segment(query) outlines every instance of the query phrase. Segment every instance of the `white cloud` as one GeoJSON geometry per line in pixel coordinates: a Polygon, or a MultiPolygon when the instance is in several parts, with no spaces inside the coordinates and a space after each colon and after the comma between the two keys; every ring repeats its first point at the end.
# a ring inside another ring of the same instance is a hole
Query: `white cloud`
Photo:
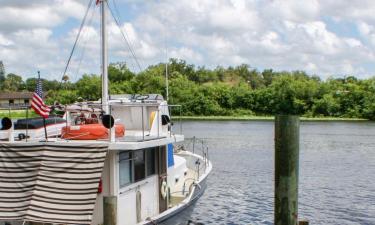
{"type": "Polygon", "coordinates": [[[0,32],[12,32],[21,29],[50,28],[61,24],[69,17],[79,18],[83,16],[85,8],[85,6],[81,4],[85,1],[69,0],[61,0],[49,1],[35,0],[33,1],[13,1],[15,2],[7,1],[0,7],[0,32]]]}
{"type": "Polygon", "coordinates": [[[14,44],[14,42],[6,38],[2,35],[0,33],[0,46],[2,46],[6,47],[14,44]]]}
{"type": "MultiPolygon", "coordinates": [[[[360,77],[375,73],[375,69],[365,65],[375,64],[375,27],[371,24],[375,24],[375,2],[368,0],[339,1],[333,0],[314,0],[310,1],[288,0],[261,1],[255,0],[180,0],[142,1],[126,0],[121,3],[120,12],[127,13],[127,9],[136,10],[127,17],[121,28],[127,35],[132,47],[143,67],[153,63],[165,61],[165,51],[167,47],[169,57],[175,57],[184,59],[191,63],[213,67],[217,65],[234,65],[245,63],[258,68],[272,68],[278,70],[302,70],[323,76],[354,74],[360,77]],[[344,26],[346,33],[334,28],[335,25],[344,26]],[[354,24],[357,28],[345,27],[348,24],[354,24]]],[[[3,0],[0,10],[0,59],[4,61],[8,71],[14,71],[28,76],[41,67],[55,78],[60,77],[78,30],[79,19],[83,16],[88,0],[3,0]],[[70,20],[76,20],[75,28],[58,35],[53,32],[60,32],[68,27],[63,24],[70,20]]],[[[86,28],[73,58],[70,73],[77,77],[79,73],[99,72],[100,34],[96,22],[91,26],[86,28]]],[[[109,37],[110,61],[127,61],[133,70],[138,70],[119,29],[112,22],[109,26],[109,37]]],[[[95,13],[94,21],[98,20],[98,13],[95,13]]]]}
{"type": "Polygon", "coordinates": [[[263,5],[262,12],[265,13],[265,17],[269,20],[279,19],[283,20],[287,20],[295,22],[304,22],[314,20],[319,17],[320,4],[318,0],[301,1],[299,0],[275,0],[263,5]]]}

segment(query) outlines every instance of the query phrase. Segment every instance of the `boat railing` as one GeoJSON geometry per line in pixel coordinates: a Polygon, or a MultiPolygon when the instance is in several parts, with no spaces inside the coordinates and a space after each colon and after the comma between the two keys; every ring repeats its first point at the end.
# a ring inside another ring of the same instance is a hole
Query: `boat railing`
{"type": "Polygon", "coordinates": [[[10,104],[6,105],[2,104],[1,106],[0,104],[0,118],[3,117],[15,118],[14,117],[14,110],[19,111],[23,110],[21,114],[24,114],[24,117],[27,118],[29,111],[30,107],[31,106],[22,104],[14,105],[10,104]]]}
{"type": "MultiPolygon", "coordinates": [[[[19,134],[14,137],[19,140],[23,140],[27,142],[30,138],[30,126],[32,126],[31,119],[42,119],[42,117],[36,116],[32,109],[30,105],[26,104],[12,104],[4,105],[4,104],[0,106],[0,120],[1,122],[2,118],[7,117],[11,119],[12,123],[12,131],[16,130],[15,129],[15,123],[13,122],[20,120],[24,120],[24,125],[23,123],[24,128],[18,128],[18,130],[22,130],[22,132],[16,132],[19,134]]],[[[57,122],[57,118],[59,118],[57,115],[51,114],[49,119],[55,119],[54,123],[56,124],[57,122]]],[[[56,130],[54,132],[54,137],[58,137],[58,133],[60,133],[60,131],[56,130]]],[[[38,138],[32,137],[38,141],[42,141],[46,139],[44,138],[38,138]]],[[[2,140],[7,139],[2,136],[1,137],[2,140]]],[[[4,132],[6,132],[6,130],[0,129],[4,132]]]]}
{"type": "MultiPolygon", "coordinates": [[[[170,114],[170,118],[172,126],[171,129],[173,129],[174,122],[178,122],[179,126],[179,134],[182,134],[183,129],[182,116],[182,105],[168,105],[169,109],[168,107],[170,114]],[[171,113],[175,111],[178,112],[179,116],[178,114],[178,120],[176,121],[174,119],[174,115],[171,113]]],[[[172,130],[171,131],[172,133],[172,130]]]]}
{"type": "MultiPolygon", "coordinates": [[[[182,134],[182,124],[181,119],[182,109],[181,105],[171,105],[165,104],[165,105],[153,102],[147,102],[143,103],[141,102],[139,103],[120,103],[122,104],[111,103],[110,111],[109,113],[114,119],[116,122],[116,113],[113,112],[114,107],[120,107],[139,108],[141,116],[140,127],[138,123],[138,128],[128,129],[126,133],[130,133],[134,135],[125,135],[125,138],[116,139],[113,141],[146,141],[154,139],[158,139],[167,137],[171,137],[175,134],[182,134]],[[150,122],[150,117],[147,113],[148,111],[147,107],[154,107],[158,109],[154,111],[157,116],[155,116],[156,122],[156,129],[152,129],[152,125],[146,123],[150,122]],[[175,117],[171,114],[175,111],[179,112],[178,122],[179,126],[179,133],[177,129],[174,129],[175,117]],[[164,118],[165,114],[169,117],[164,118]],[[138,139],[134,137],[142,137],[138,139]],[[166,124],[163,123],[166,122],[166,124]]],[[[124,124],[126,128],[126,121],[124,124]]],[[[112,133],[112,128],[110,128],[112,133]]]]}
{"type": "MultiPolygon", "coordinates": [[[[108,141],[115,142],[135,142],[146,141],[168,137],[172,137],[174,134],[178,134],[178,129],[182,134],[182,127],[181,118],[180,116],[178,123],[179,127],[176,129],[174,125],[175,120],[171,113],[178,111],[181,115],[181,105],[170,105],[153,102],[141,103],[143,102],[116,103],[111,102],[108,113],[114,118],[114,123],[118,122],[123,123],[126,129],[127,121],[121,121],[121,119],[128,120],[130,119],[118,112],[119,110],[114,111],[114,109],[121,107],[138,107],[140,112],[138,119],[140,123],[134,127],[126,130],[124,137],[118,138],[107,138],[108,141]],[[154,128],[152,131],[149,122],[151,116],[146,113],[150,111],[147,107],[155,107],[156,116],[153,119],[157,120],[154,128]],[[167,125],[162,125],[163,115],[164,114],[168,115],[167,121],[167,125]]],[[[78,103],[74,105],[59,106],[59,108],[66,112],[64,116],[60,115],[65,121],[65,126],[76,125],[76,119],[81,117],[81,113],[96,113],[102,115],[103,111],[104,105],[96,102],[84,103],[78,103]]],[[[13,121],[26,118],[26,126],[23,132],[25,138],[21,139],[27,142],[31,138],[29,137],[30,131],[30,121],[35,115],[29,106],[10,106],[8,107],[0,107],[0,117],[10,117],[13,121]]],[[[82,134],[64,139],[60,138],[61,136],[61,127],[55,129],[60,129],[53,132],[56,135],[52,136],[49,132],[48,137],[50,142],[52,138],[59,141],[71,141],[79,138],[82,134]]],[[[112,134],[115,128],[113,127],[109,129],[109,133],[112,134]]],[[[46,138],[39,138],[38,141],[42,141],[46,138]]],[[[84,120],[82,117],[79,121],[84,120]]],[[[57,114],[54,118],[58,118],[57,114]]]]}
{"type": "Polygon", "coordinates": [[[201,156],[201,159],[198,158],[194,163],[194,168],[192,168],[197,175],[198,180],[201,174],[206,172],[206,170],[209,165],[209,149],[204,139],[196,138],[194,135],[192,138],[188,138],[184,141],[183,145],[178,146],[176,149],[177,152],[181,150],[185,151],[189,151],[193,153],[201,156]]]}

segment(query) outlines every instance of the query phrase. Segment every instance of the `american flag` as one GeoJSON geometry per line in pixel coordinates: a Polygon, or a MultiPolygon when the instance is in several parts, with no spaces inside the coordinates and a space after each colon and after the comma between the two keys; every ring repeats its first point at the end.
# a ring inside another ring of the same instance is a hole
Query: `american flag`
{"type": "Polygon", "coordinates": [[[44,118],[48,118],[50,110],[52,110],[47,106],[46,106],[43,100],[42,83],[41,79],[39,77],[36,83],[36,88],[31,102],[31,106],[35,111],[36,113],[40,115],[44,118]]]}

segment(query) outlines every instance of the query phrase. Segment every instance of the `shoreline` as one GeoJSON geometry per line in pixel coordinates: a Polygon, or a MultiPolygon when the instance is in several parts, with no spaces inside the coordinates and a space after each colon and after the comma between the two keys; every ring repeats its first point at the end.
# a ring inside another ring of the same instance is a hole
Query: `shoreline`
{"type": "MultiPolygon", "coordinates": [[[[175,121],[180,120],[185,121],[189,120],[196,121],[272,121],[274,120],[274,116],[237,116],[239,117],[233,116],[172,116],[172,117],[175,121]]],[[[316,122],[373,122],[369,120],[368,119],[354,118],[347,118],[325,117],[315,117],[313,118],[300,116],[300,121],[307,122],[311,121],[316,122]]]]}
{"type": "MultiPolygon", "coordinates": [[[[194,121],[273,121],[275,116],[172,116],[172,119],[176,121],[180,120],[185,121],[189,120],[194,121]]],[[[300,119],[303,122],[307,122],[311,121],[316,122],[375,122],[367,119],[355,118],[350,118],[328,117],[305,117],[301,116],[300,119]]],[[[0,109],[0,118],[5,117],[9,117],[12,119],[21,119],[26,118],[26,110],[12,111],[10,117],[8,112],[0,109]]],[[[37,117],[37,115],[32,111],[31,111],[28,118],[37,117]]]]}

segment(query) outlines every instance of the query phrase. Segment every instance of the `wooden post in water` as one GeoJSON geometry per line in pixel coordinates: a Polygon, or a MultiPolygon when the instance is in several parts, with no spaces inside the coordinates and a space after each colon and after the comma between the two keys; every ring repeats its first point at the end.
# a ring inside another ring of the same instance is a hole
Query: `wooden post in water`
{"type": "Polygon", "coordinates": [[[279,115],[275,117],[275,189],[274,224],[277,225],[298,225],[298,180],[299,158],[299,127],[300,121],[298,116],[284,115],[279,115]]]}
{"type": "Polygon", "coordinates": [[[115,196],[104,196],[103,199],[103,219],[104,225],[117,225],[117,197],[115,196]]]}

